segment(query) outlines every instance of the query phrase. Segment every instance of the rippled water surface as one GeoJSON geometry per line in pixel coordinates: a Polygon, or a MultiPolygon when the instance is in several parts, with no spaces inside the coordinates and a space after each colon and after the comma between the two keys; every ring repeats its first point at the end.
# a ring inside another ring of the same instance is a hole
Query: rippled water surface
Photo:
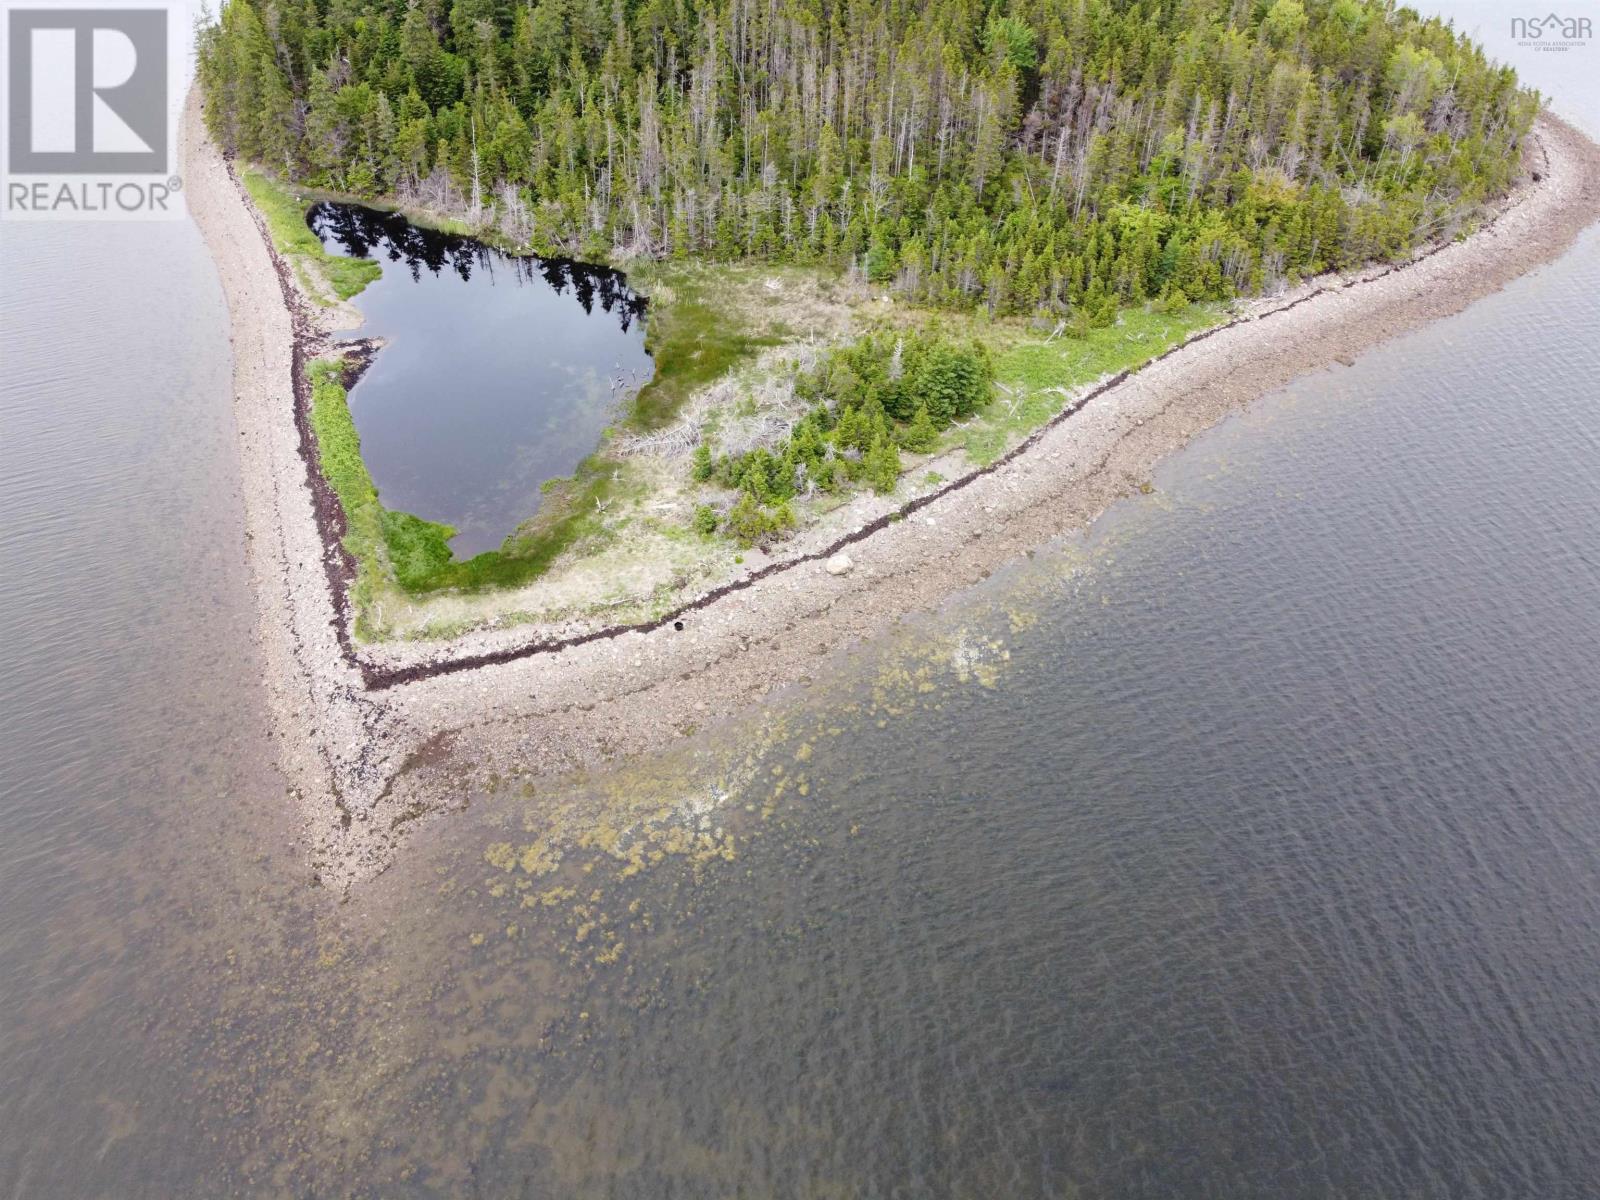
{"type": "Polygon", "coordinates": [[[316,1196],[1589,1197],[1600,1179],[1600,634],[1599,239],[1453,319],[1267,398],[1158,470],[1157,490],[851,661],[829,659],[818,683],[660,757],[580,779],[498,778],[413,842],[391,872],[344,903],[310,886],[264,729],[241,551],[221,297],[192,229],[5,228],[0,649],[8,693],[0,730],[0,1196],[316,1196]]]}

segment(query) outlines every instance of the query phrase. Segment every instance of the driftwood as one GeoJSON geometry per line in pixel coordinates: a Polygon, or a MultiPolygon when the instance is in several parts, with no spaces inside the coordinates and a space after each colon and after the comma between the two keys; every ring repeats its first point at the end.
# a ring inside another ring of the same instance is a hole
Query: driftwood
{"type": "Polygon", "coordinates": [[[674,458],[689,454],[701,440],[701,428],[698,422],[681,421],[663,430],[648,434],[622,434],[612,441],[610,450],[623,457],[632,457],[645,454],[674,458]]]}

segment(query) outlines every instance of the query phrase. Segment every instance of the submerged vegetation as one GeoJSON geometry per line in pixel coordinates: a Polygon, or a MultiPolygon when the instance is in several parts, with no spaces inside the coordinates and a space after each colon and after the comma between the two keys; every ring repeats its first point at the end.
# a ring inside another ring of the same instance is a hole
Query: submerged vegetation
{"type": "Polygon", "coordinates": [[[407,593],[514,586],[541,575],[555,557],[591,528],[591,507],[610,492],[610,479],[593,459],[586,461],[572,478],[558,482],[557,487],[574,491],[552,520],[531,523],[508,539],[504,548],[455,562],[448,543],[456,531],[449,526],[384,507],[360,453],[359,437],[349,411],[340,358],[326,358],[313,362],[311,422],[321,471],[336,494],[346,517],[345,547],[358,564],[357,600],[371,599],[386,576],[407,593]]]}

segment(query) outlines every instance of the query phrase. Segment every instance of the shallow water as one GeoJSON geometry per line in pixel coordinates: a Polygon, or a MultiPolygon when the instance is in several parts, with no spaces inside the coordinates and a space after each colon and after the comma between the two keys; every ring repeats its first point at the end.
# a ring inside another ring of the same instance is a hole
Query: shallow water
{"type": "Polygon", "coordinates": [[[626,398],[648,380],[654,367],[644,349],[644,303],[615,271],[565,260],[511,257],[468,239],[415,227],[396,215],[350,205],[322,203],[309,214],[312,228],[332,250],[380,261],[384,274],[353,300],[366,319],[357,333],[389,341],[348,396],[365,458],[385,506],[456,527],[451,546],[457,559],[494,549],[539,509],[543,483],[569,475],[598,446],[603,429],[625,410],[626,398]]]}
{"type": "Polygon", "coordinates": [[[1154,495],[1119,507],[1089,536],[1039,554],[853,662],[826,660],[815,685],[663,756],[583,779],[504,779],[413,841],[391,872],[344,904],[308,885],[262,725],[239,535],[220,294],[192,229],[0,228],[5,274],[0,663],[11,694],[0,723],[0,1195],[809,1196],[1589,1197],[1600,1169],[1600,714],[1599,407],[1600,239],[1454,318],[1271,396],[1164,465],[1154,495]]]}

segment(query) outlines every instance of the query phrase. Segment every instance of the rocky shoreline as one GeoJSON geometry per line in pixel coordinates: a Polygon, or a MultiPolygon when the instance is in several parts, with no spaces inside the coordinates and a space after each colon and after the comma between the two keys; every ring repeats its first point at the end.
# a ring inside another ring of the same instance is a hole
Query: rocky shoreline
{"type": "Polygon", "coordinates": [[[1083,528],[1115,500],[1138,490],[1157,461],[1231,412],[1307,371],[1347,361],[1376,343],[1455,312],[1563,251],[1600,212],[1600,148],[1548,114],[1537,123],[1527,174],[1491,221],[1469,238],[1428,248],[1406,263],[1310,282],[1290,293],[1249,305],[1242,316],[1195,336],[1136,370],[1103,382],[1002,458],[822,547],[774,563],[692,600],[647,626],[553,631],[524,627],[477,631],[446,644],[357,645],[343,599],[351,566],[339,542],[343,517],[309,458],[307,361],[324,345],[320,316],[304,303],[227,164],[204,134],[197,98],[191,95],[183,125],[187,203],[215,258],[229,306],[247,538],[260,611],[259,631],[281,758],[296,791],[319,879],[342,888],[384,869],[399,842],[421,820],[454,804],[473,774],[518,769],[542,774],[649,749],[747,708],[753,698],[811,677],[820,656],[868,637],[909,612],[924,610],[1051,538],[1083,528]],[[827,562],[843,551],[853,562],[848,572],[829,571],[827,562]]]}

